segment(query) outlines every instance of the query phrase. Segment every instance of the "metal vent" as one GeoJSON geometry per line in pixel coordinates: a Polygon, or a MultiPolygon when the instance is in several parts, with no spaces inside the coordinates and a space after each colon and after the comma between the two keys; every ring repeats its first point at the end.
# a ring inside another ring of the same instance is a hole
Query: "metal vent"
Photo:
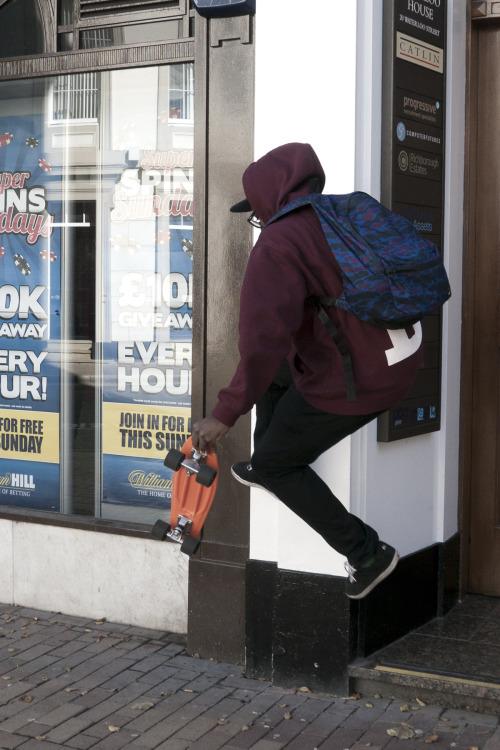
{"type": "Polygon", "coordinates": [[[80,16],[82,19],[87,18],[97,17],[119,13],[128,13],[148,10],[175,9],[179,7],[179,0],[80,0],[80,16]]]}

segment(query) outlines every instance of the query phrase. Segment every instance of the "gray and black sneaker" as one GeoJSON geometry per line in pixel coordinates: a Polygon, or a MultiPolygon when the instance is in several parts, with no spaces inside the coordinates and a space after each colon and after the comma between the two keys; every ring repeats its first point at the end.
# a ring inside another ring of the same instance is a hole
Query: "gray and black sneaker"
{"type": "Polygon", "coordinates": [[[368,566],[359,566],[355,568],[346,561],[345,566],[348,576],[346,583],[346,595],[352,599],[360,599],[366,596],[370,592],[395,569],[399,559],[399,554],[393,547],[383,542],[379,542],[377,548],[373,562],[368,566]]]}
{"type": "Polygon", "coordinates": [[[248,461],[242,461],[234,464],[231,468],[231,472],[234,478],[243,484],[251,487],[255,487],[263,489],[267,491],[265,487],[259,479],[250,462],[248,461]]]}

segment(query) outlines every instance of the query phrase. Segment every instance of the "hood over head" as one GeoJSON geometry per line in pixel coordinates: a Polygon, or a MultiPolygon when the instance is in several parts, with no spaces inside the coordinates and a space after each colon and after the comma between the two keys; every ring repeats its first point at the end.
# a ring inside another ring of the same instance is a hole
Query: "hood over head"
{"type": "Polygon", "coordinates": [[[280,209],[295,198],[322,191],[325,183],[325,174],[316,153],[309,144],[297,143],[289,143],[274,149],[249,166],[245,171],[242,178],[246,199],[233,206],[231,211],[248,211],[253,210],[257,217],[265,223],[280,209]]]}

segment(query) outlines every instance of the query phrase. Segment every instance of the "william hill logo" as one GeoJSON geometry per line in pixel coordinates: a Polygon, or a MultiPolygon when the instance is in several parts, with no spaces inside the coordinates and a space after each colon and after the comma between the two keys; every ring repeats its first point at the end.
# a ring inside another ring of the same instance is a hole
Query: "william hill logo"
{"type": "Polygon", "coordinates": [[[163,478],[158,474],[151,472],[147,473],[141,470],[134,470],[129,475],[128,479],[130,483],[134,488],[149,489],[159,489],[164,490],[171,489],[172,485],[172,479],[163,478]]]}
{"type": "Polygon", "coordinates": [[[36,489],[36,485],[34,481],[33,475],[13,473],[7,473],[6,475],[0,476],[0,487],[9,487],[15,489],[27,489],[32,490],[36,489]]]}

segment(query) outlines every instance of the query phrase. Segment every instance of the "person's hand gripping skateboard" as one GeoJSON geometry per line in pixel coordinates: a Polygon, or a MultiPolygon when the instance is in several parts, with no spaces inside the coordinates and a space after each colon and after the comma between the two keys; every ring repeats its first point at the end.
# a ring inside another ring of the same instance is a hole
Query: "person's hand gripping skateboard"
{"type": "Polygon", "coordinates": [[[216,443],[228,432],[230,428],[211,416],[208,416],[194,423],[192,431],[192,442],[194,447],[201,453],[205,453],[212,449],[216,454],[217,450],[216,443]]]}

